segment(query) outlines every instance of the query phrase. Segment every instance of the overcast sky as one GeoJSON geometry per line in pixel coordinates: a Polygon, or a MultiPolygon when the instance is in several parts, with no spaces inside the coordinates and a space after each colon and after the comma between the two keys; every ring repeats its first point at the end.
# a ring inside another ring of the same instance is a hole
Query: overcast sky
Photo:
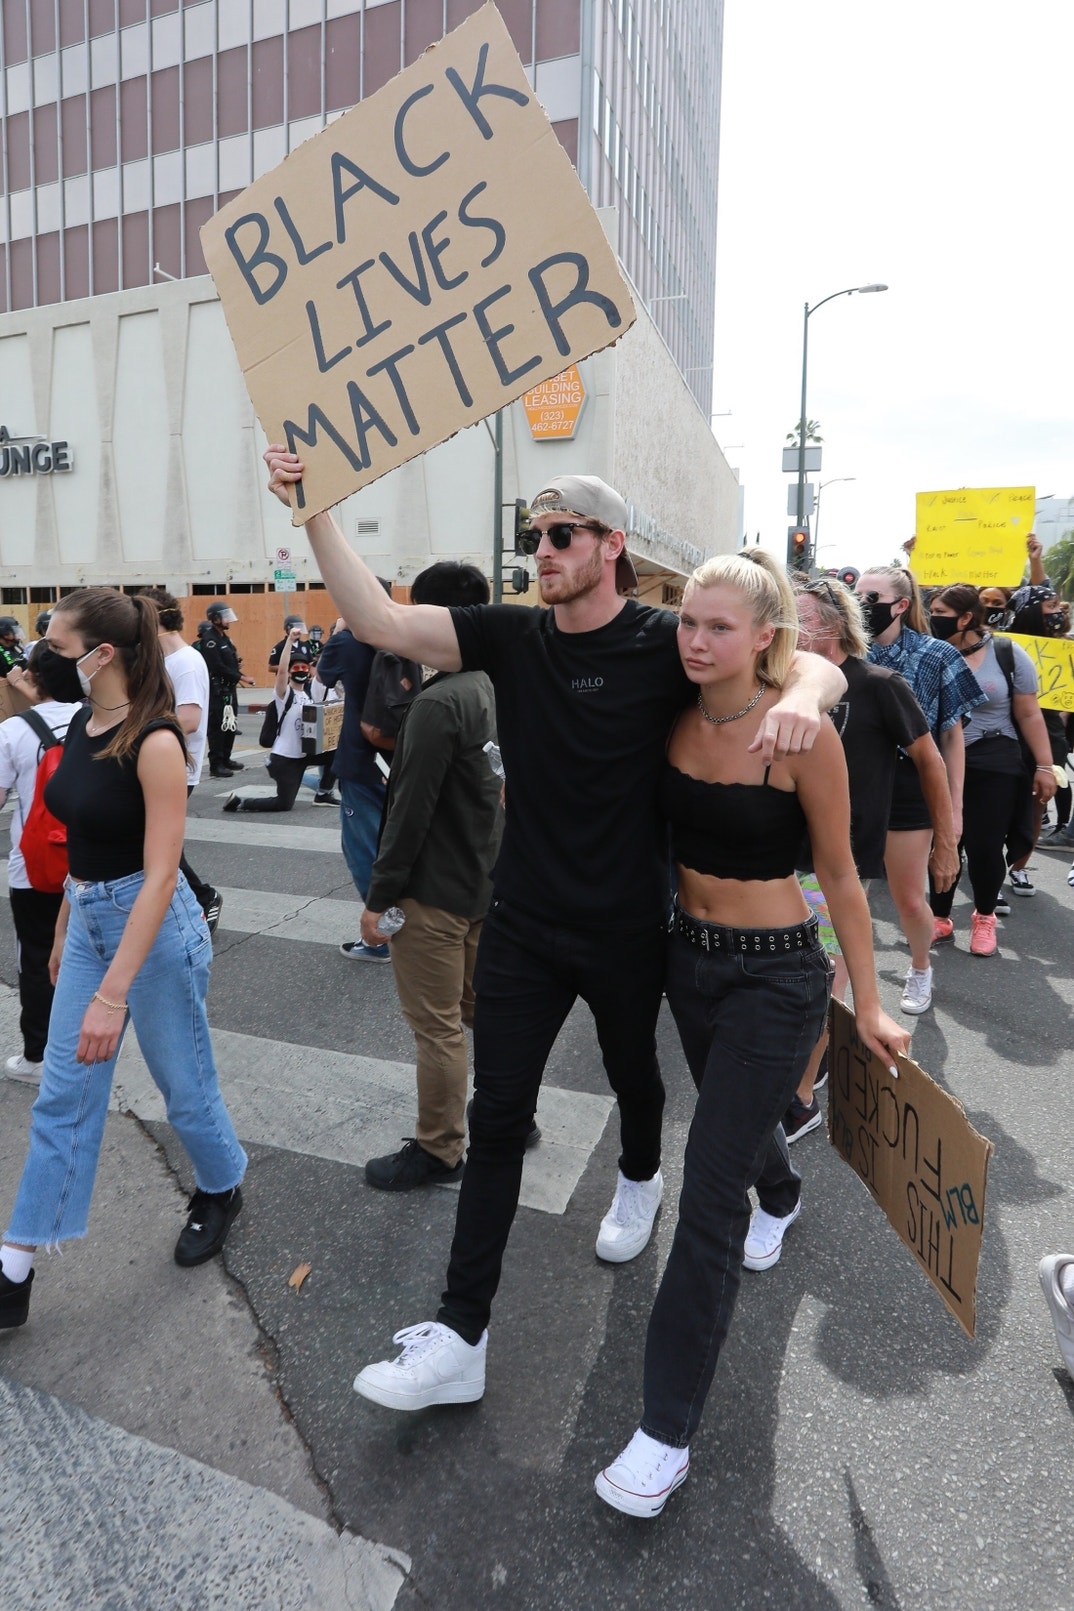
{"type": "Polygon", "coordinates": [[[915,525],[915,492],[965,486],[1033,485],[1039,496],[1074,494],[1074,100],[1068,88],[1074,55],[1074,0],[725,0],[714,409],[734,411],[712,425],[745,486],[745,529],[782,555],[788,523],[780,450],[799,413],[803,307],[846,287],[880,280],[891,288],[883,295],[839,297],[810,317],[808,413],[820,423],[825,448],[820,481],[854,476],[822,492],[819,565],[888,560],[915,525]]]}

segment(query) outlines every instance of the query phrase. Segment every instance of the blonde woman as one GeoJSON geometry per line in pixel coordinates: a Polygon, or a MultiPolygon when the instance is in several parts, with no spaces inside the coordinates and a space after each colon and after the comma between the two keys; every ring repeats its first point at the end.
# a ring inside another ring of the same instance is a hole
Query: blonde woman
{"type": "Polygon", "coordinates": [[[670,926],[667,995],[699,1095],[686,1149],[678,1224],[647,1332],[642,1423],[625,1451],[595,1479],[598,1494],[616,1509],[641,1518],[655,1516],[689,1471],[689,1450],[735,1306],[742,1265],[764,1271],[779,1259],[784,1233],[800,1212],[800,1184],[780,1123],[820,1034],[828,1004],[831,968],[795,875],[796,855],[805,830],[853,985],[859,1034],[887,1065],[910,1039],[879,1007],[868,911],[851,851],[847,769],[835,728],[825,720],[812,751],[764,764],[756,740],[791,666],[797,636],[795,604],[783,570],[761,552],[707,561],[687,584],[677,636],[683,669],[698,693],[672,729],[660,791],[677,865],[677,895],[670,926]],[[748,1190],[756,1185],[760,1204],[751,1221],[748,1190]]]}

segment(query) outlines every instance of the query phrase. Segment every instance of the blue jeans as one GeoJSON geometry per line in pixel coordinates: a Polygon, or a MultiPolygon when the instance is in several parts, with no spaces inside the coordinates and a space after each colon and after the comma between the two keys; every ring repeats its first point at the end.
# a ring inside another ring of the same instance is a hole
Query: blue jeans
{"type": "Polygon", "coordinates": [[[342,802],[340,815],[342,852],[356,888],[364,903],[371,879],[372,868],[375,860],[386,791],[380,788],[341,778],[338,782],[342,802]]]}
{"type": "Polygon", "coordinates": [[[698,1095],[686,1149],[677,1230],[649,1323],[645,1354],[642,1429],[661,1442],[685,1448],[697,1427],[736,1302],[750,1214],[748,1187],[756,1185],[762,1209],[778,1218],[792,1213],[799,1199],[801,1182],[789,1156],[781,1121],[820,1035],[829,1001],[831,964],[819,942],[788,955],[748,954],[732,950],[705,952],[674,933],[669,940],[667,995],[698,1095]]]}
{"type": "MultiPolygon", "coordinates": [[[[116,1060],[93,1064],[77,1063],[76,1053],[83,1016],[116,951],[144,876],[139,872],[108,883],[68,883],[69,922],[52,1009],[40,1091],[32,1112],[29,1150],[5,1240],[19,1244],[48,1246],[86,1234],[89,1208],[116,1060]]],[[[247,1162],[219,1091],[205,1005],[212,943],[201,911],[182,875],[153,945],[128,992],[130,1016],[149,1070],[165,1100],[168,1118],[192,1160],[197,1188],[220,1194],[241,1183],[247,1162]]]]}

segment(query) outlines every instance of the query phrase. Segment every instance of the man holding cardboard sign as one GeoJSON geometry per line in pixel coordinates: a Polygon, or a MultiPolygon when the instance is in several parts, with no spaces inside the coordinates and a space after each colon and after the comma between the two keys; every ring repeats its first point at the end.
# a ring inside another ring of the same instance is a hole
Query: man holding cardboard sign
{"type": "MultiPolygon", "coordinates": [[[[676,652],[676,616],[622,596],[637,580],[625,547],[626,506],[620,495],[596,477],[571,476],[541,490],[531,503],[539,585],[547,610],[492,605],[454,609],[390,601],[327,513],[310,518],[306,529],[322,575],[356,637],[445,670],[485,670],[496,687],[499,740],[506,772],[506,827],[475,971],[475,1100],[447,1283],[437,1321],[397,1334],[404,1353],[361,1371],[354,1386],[374,1401],[403,1410],[479,1399],[484,1391],[486,1328],[519,1195],[523,1156],[547,1056],[578,995],[593,1011],[607,1075],[618,1100],[622,1146],[615,1200],[599,1231],[597,1255],[612,1263],[636,1257],[648,1242],[661,1194],[660,1133],[664,1096],[655,1049],[655,1029],[664,983],[664,925],[668,881],[665,842],[656,808],[656,783],[670,721],[691,694],[676,652]]],[[[845,682],[838,670],[807,654],[758,737],[765,758],[810,747],[824,710],[840,696],[845,682]]],[[[287,502],[303,466],[284,447],[267,451],[271,490],[287,502]]]]}

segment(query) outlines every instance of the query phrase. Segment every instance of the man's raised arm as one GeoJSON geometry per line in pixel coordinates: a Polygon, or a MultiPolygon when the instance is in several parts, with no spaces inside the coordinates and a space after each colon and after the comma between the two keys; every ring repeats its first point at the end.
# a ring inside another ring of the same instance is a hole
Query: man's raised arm
{"type": "MultiPolygon", "coordinates": [[[[389,598],[373,573],[350,547],[330,513],[324,512],[311,517],[304,527],[324,582],[346,624],[358,640],[447,672],[462,669],[456,632],[448,609],[438,605],[401,606],[389,598]]],[[[263,457],[269,468],[269,489],[290,509],[287,487],[302,479],[303,467],[297,456],[278,445],[270,446],[263,457]]]]}

